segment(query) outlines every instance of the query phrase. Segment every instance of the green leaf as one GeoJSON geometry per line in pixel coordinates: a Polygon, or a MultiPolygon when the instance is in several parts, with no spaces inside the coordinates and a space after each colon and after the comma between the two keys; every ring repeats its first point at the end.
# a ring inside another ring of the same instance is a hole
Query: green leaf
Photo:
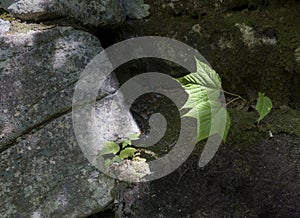
{"type": "Polygon", "coordinates": [[[221,136],[224,142],[226,140],[230,127],[231,121],[230,117],[227,111],[219,102],[213,101],[204,101],[199,104],[183,116],[187,116],[195,118],[197,121],[198,136],[197,141],[198,142],[212,135],[217,134],[221,136]]]}
{"type": "Polygon", "coordinates": [[[191,94],[197,93],[201,95],[207,94],[210,100],[215,100],[219,97],[221,89],[222,89],[221,84],[221,80],[218,74],[210,67],[204,63],[199,60],[196,59],[196,64],[197,68],[196,72],[187,75],[178,79],[178,80],[188,93],[191,92],[191,94]]]}
{"type": "Polygon", "coordinates": [[[266,94],[262,93],[259,92],[259,95],[257,100],[256,109],[258,112],[260,116],[258,120],[258,125],[260,121],[271,111],[272,107],[272,102],[270,98],[264,95],[266,94]]]}
{"type": "Polygon", "coordinates": [[[131,157],[133,157],[134,154],[137,150],[134,148],[130,147],[126,147],[125,149],[121,151],[119,156],[120,156],[121,159],[125,159],[131,157]]]}
{"type": "Polygon", "coordinates": [[[109,166],[113,163],[111,159],[106,159],[105,162],[105,166],[109,166]]]}
{"type": "Polygon", "coordinates": [[[219,76],[211,67],[206,64],[195,58],[196,62],[197,71],[194,73],[187,75],[187,77],[186,78],[190,80],[192,83],[200,85],[208,88],[215,89],[221,89],[221,80],[219,76]],[[189,76],[189,75],[193,75],[194,76],[189,76]]]}
{"type": "Polygon", "coordinates": [[[125,139],[122,143],[122,148],[126,148],[125,147],[132,144],[131,141],[132,140],[125,139]]]}
{"type": "Polygon", "coordinates": [[[108,141],[104,143],[104,146],[100,153],[100,155],[111,154],[111,153],[115,154],[119,152],[120,148],[119,145],[114,142],[108,141]]]}
{"type": "Polygon", "coordinates": [[[138,140],[139,139],[139,135],[141,134],[137,133],[133,133],[135,134],[131,134],[129,137],[129,140],[138,140]]]}
{"type": "Polygon", "coordinates": [[[230,127],[230,119],[229,115],[227,111],[221,104],[219,100],[220,93],[222,89],[221,84],[221,80],[218,74],[211,68],[207,65],[196,59],[197,71],[180,78],[178,80],[181,85],[185,90],[188,94],[188,99],[182,109],[187,108],[191,110],[183,116],[188,116],[197,119],[198,135],[197,142],[209,137],[210,135],[219,134],[222,138],[224,142],[226,138],[230,127]]]}
{"type": "Polygon", "coordinates": [[[122,160],[119,156],[115,156],[112,160],[112,162],[117,162],[118,163],[122,162],[122,160]]]}

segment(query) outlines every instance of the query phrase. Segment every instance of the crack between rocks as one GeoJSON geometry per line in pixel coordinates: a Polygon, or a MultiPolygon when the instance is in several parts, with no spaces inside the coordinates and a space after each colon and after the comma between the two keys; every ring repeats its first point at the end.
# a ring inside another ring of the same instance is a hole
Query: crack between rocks
{"type": "MultiPolygon", "coordinates": [[[[52,93],[49,94],[51,95],[47,96],[50,98],[63,91],[64,90],[66,90],[73,85],[78,82],[78,79],[75,80],[66,86],[52,93]]],[[[28,109],[28,111],[31,109],[45,98],[46,97],[41,97],[35,101],[28,109]]]]}
{"type": "Polygon", "coordinates": [[[59,112],[54,114],[48,118],[39,123],[36,124],[26,130],[22,132],[14,138],[8,141],[0,150],[0,155],[11,147],[18,143],[17,140],[19,138],[29,134],[33,132],[33,130],[39,131],[37,130],[39,130],[54,120],[72,111],[72,107],[68,107],[64,109],[63,109],[59,112]]]}
{"type": "MultiPolygon", "coordinates": [[[[16,140],[21,137],[25,137],[25,136],[38,131],[40,130],[48,124],[62,116],[63,116],[71,112],[72,110],[72,105],[69,106],[62,109],[58,112],[54,114],[42,121],[34,125],[13,138],[14,139],[9,140],[1,149],[0,147],[0,155],[11,147],[18,143],[20,143],[16,140]]],[[[117,91],[117,90],[113,92],[108,94],[104,94],[103,96],[98,96],[96,99],[96,101],[98,101],[108,96],[108,95],[112,95],[116,93],[117,91]]],[[[53,94],[54,95],[57,93],[53,94]]]]}

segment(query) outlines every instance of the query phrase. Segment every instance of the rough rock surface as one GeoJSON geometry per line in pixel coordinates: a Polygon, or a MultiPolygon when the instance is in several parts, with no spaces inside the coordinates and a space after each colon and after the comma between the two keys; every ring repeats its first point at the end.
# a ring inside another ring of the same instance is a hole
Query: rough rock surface
{"type": "Polygon", "coordinates": [[[255,36],[259,34],[255,32],[253,28],[253,27],[248,26],[243,23],[241,24],[238,23],[234,25],[239,28],[239,29],[242,34],[242,36],[244,44],[250,48],[255,47],[253,46],[258,46],[262,44],[269,45],[276,45],[277,40],[274,32],[273,30],[273,34],[270,36],[255,36]]]}
{"type": "MultiPolygon", "coordinates": [[[[110,192],[115,185],[113,180],[104,175],[89,164],[78,145],[74,134],[70,112],[74,87],[82,71],[86,65],[96,54],[102,50],[101,45],[97,38],[87,33],[67,27],[59,27],[43,31],[31,31],[27,33],[6,33],[0,36],[0,133],[0,173],[0,184],[2,188],[0,194],[1,205],[0,210],[1,217],[79,217],[86,216],[101,210],[112,200],[110,192]]],[[[130,114],[126,114],[115,111],[111,116],[118,117],[118,122],[123,118],[123,131],[111,129],[119,126],[110,124],[103,135],[113,137],[110,133],[118,132],[122,137],[130,131],[136,132],[137,128],[130,114]]],[[[117,86],[116,77],[111,76],[99,92],[99,98],[115,93],[117,86]]],[[[99,100],[96,108],[104,108],[108,105],[107,100],[99,100]]],[[[107,124],[105,119],[98,119],[100,127],[107,124]]],[[[97,110],[103,116],[110,116],[101,110],[97,110]]]]}
{"type": "Polygon", "coordinates": [[[43,127],[39,130],[26,136],[20,141],[1,154],[0,162],[1,176],[0,182],[2,189],[0,193],[1,204],[0,211],[2,217],[76,217],[89,215],[100,210],[108,204],[111,200],[110,192],[114,185],[114,181],[89,165],[89,163],[83,155],[78,145],[72,128],[71,115],[69,114],[57,119],[43,127]]]}
{"type": "MultiPolygon", "coordinates": [[[[87,33],[64,27],[65,28],[56,28],[44,31],[33,31],[26,34],[8,34],[0,36],[0,70],[1,74],[0,87],[1,98],[0,99],[1,108],[0,127],[0,148],[2,149],[23,133],[30,130],[39,125],[52,119],[69,110],[71,106],[72,95],[74,84],[87,63],[102,49],[100,43],[97,38],[87,33]]],[[[115,89],[107,87],[106,92],[111,92],[115,89]]]]}
{"type": "Polygon", "coordinates": [[[9,31],[11,25],[9,21],[7,21],[0,19],[0,34],[2,34],[9,31]]]}
{"type": "Polygon", "coordinates": [[[97,0],[93,1],[69,0],[33,0],[35,1],[21,0],[17,1],[11,0],[4,0],[0,2],[0,6],[16,16],[17,17],[26,20],[36,20],[51,19],[59,17],[69,17],[74,18],[78,21],[84,25],[97,26],[113,26],[117,25],[121,23],[125,20],[125,12],[122,6],[118,0],[97,0]]]}
{"type": "MultiPolygon", "coordinates": [[[[1,204],[0,211],[3,217],[27,217],[31,216],[46,217],[78,217],[87,216],[103,209],[112,201],[111,191],[115,186],[114,180],[106,176],[90,165],[80,149],[73,131],[72,121],[70,112],[43,126],[36,132],[32,132],[22,137],[19,142],[12,146],[1,154],[0,162],[1,176],[0,182],[2,189],[0,193],[1,204]]],[[[107,138],[109,133],[117,132],[121,136],[125,136],[128,131],[134,131],[138,130],[130,115],[116,112],[107,117],[110,120],[116,117],[126,123],[123,127],[123,132],[117,125],[113,127],[109,124],[100,121],[97,125],[110,125],[107,129],[108,134],[103,133],[107,138]]],[[[106,100],[97,102],[96,108],[103,109],[110,103],[106,100]]]]}
{"type": "Polygon", "coordinates": [[[146,17],[150,15],[149,9],[150,7],[150,5],[146,4],[144,4],[144,0],[121,0],[123,6],[124,6],[126,13],[129,18],[136,19],[141,19],[146,17]]]}

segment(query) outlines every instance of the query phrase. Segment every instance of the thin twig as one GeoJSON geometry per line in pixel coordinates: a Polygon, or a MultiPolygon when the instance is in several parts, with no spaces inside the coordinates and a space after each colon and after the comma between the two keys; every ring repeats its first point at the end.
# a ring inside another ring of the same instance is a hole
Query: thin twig
{"type": "Polygon", "coordinates": [[[247,101],[242,97],[239,95],[232,93],[222,90],[222,92],[230,95],[235,96],[239,98],[245,102],[247,101]]]}
{"type": "Polygon", "coordinates": [[[235,98],[224,105],[226,106],[239,99],[240,99],[240,97],[236,97],[238,98],[235,98]]]}

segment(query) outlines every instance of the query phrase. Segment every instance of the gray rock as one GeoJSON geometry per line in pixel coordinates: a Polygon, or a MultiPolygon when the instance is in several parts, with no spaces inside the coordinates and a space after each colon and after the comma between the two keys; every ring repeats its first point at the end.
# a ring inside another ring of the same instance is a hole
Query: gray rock
{"type": "Polygon", "coordinates": [[[242,35],[244,44],[250,48],[252,48],[256,46],[264,44],[265,45],[269,45],[273,46],[277,44],[277,39],[275,34],[273,30],[272,29],[266,30],[254,30],[254,28],[246,25],[243,22],[242,24],[236,23],[235,25],[240,31],[242,35]],[[267,32],[263,34],[259,32],[267,32]],[[271,34],[269,33],[268,35],[268,32],[271,32],[271,34]]]}
{"type": "MultiPolygon", "coordinates": [[[[94,56],[102,50],[101,45],[97,38],[90,34],[67,27],[55,28],[44,31],[32,31],[27,34],[12,34],[0,36],[0,121],[0,150],[4,149],[12,143],[19,136],[41,125],[54,119],[64,113],[71,110],[71,105],[74,86],[85,66],[94,56]]],[[[106,87],[104,87],[100,94],[104,96],[108,93],[114,92],[118,82],[114,79],[109,79],[106,87]]]]}
{"type": "Polygon", "coordinates": [[[114,181],[98,171],[90,165],[83,155],[76,141],[72,126],[71,115],[69,114],[59,118],[48,124],[35,133],[27,135],[24,139],[17,143],[1,154],[0,163],[1,174],[0,185],[1,183],[0,199],[2,203],[0,207],[1,217],[78,217],[87,216],[104,208],[112,200],[110,192],[114,186],[114,181]]]}
{"type": "Polygon", "coordinates": [[[0,19],[0,34],[2,34],[9,31],[11,25],[9,21],[7,21],[0,19]]]}
{"type": "Polygon", "coordinates": [[[31,20],[54,19],[58,17],[68,17],[75,18],[76,20],[84,25],[97,26],[112,26],[120,24],[125,20],[125,12],[118,0],[96,0],[92,1],[70,0],[36,0],[32,1],[26,0],[21,0],[17,1],[11,0],[4,0],[0,2],[0,7],[4,8],[15,16],[24,20],[31,20]]]}
{"type": "MultiPolygon", "coordinates": [[[[112,201],[111,191],[115,186],[114,180],[106,176],[91,165],[84,155],[77,142],[72,125],[71,106],[74,87],[82,71],[88,62],[98,53],[102,50],[101,45],[97,38],[87,33],[67,27],[59,27],[43,31],[31,31],[27,33],[12,33],[0,36],[0,150],[0,199],[1,203],[0,210],[1,217],[84,217],[102,210],[112,201]]],[[[116,91],[118,84],[115,76],[110,76],[98,94],[99,100],[96,104],[96,130],[100,132],[98,141],[114,140],[117,133],[120,138],[128,135],[128,132],[135,132],[139,130],[129,112],[116,110],[112,111],[109,107],[113,95],[116,91]]],[[[117,104],[122,105],[123,99],[118,99],[117,104]]]]}
{"type": "Polygon", "coordinates": [[[146,17],[150,15],[149,9],[150,7],[150,5],[146,4],[144,4],[144,0],[121,0],[123,6],[124,6],[126,13],[129,18],[136,19],[141,19],[146,17]]]}
{"type": "MultiPolygon", "coordinates": [[[[79,147],[73,131],[71,112],[58,118],[43,126],[36,132],[23,135],[19,142],[15,144],[1,154],[0,159],[0,184],[2,188],[0,192],[0,198],[1,202],[0,211],[2,217],[81,217],[87,216],[102,210],[112,201],[111,191],[115,186],[114,180],[106,176],[90,164],[79,147]]],[[[101,142],[104,138],[108,140],[113,140],[116,134],[120,137],[128,136],[128,132],[135,132],[139,130],[129,112],[127,113],[117,110],[109,110],[112,100],[109,96],[96,103],[97,118],[96,119],[96,127],[103,131],[99,136],[101,142]],[[121,124],[108,122],[119,120],[121,124]]],[[[121,100],[116,104],[123,104],[121,100]]]]}

